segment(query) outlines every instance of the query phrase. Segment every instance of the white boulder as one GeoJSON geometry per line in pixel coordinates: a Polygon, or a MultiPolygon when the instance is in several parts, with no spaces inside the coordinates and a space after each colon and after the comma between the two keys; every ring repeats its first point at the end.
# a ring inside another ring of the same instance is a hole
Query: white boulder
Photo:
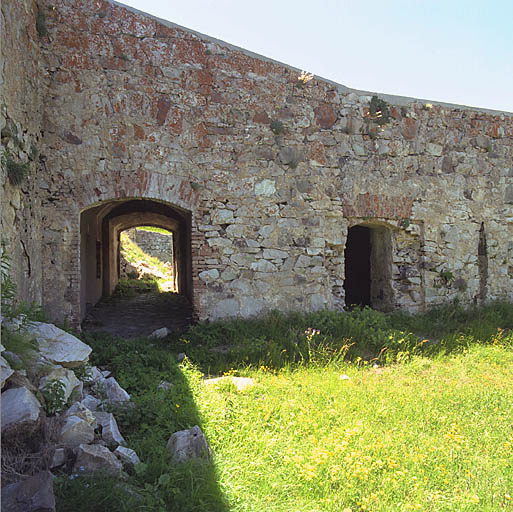
{"type": "Polygon", "coordinates": [[[5,382],[14,372],[15,371],[11,368],[9,364],[4,358],[0,356],[0,389],[4,387],[5,383],[5,382]]]}
{"type": "Polygon", "coordinates": [[[102,384],[103,389],[105,393],[107,401],[110,403],[115,402],[124,402],[130,400],[130,396],[117,382],[113,377],[109,377],[104,380],[102,384]]]}
{"type": "Polygon", "coordinates": [[[84,343],[74,336],[51,324],[39,322],[30,322],[26,328],[27,331],[35,336],[38,344],[41,355],[50,361],[63,366],[72,368],[83,365],[87,361],[89,356],[92,351],[91,347],[84,343]]]}
{"type": "Polygon", "coordinates": [[[13,483],[2,488],[1,499],[2,511],[7,512],[55,512],[55,499],[53,489],[53,475],[48,471],[44,471],[34,475],[29,478],[13,483]]]}
{"type": "Polygon", "coordinates": [[[8,428],[14,426],[29,425],[35,423],[39,418],[41,409],[41,405],[35,396],[24,386],[19,388],[12,388],[2,393],[1,398],[1,431],[3,432],[8,428]]]}
{"type": "Polygon", "coordinates": [[[124,464],[134,466],[141,462],[135,451],[131,449],[122,446],[118,446],[114,452],[114,453],[124,464]]]}
{"type": "Polygon", "coordinates": [[[100,381],[103,381],[105,377],[104,377],[103,373],[96,367],[94,366],[86,369],[85,375],[82,379],[85,383],[89,384],[93,384],[100,381]]]}
{"type": "Polygon", "coordinates": [[[85,420],[77,416],[72,415],[72,416],[67,417],[66,421],[62,427],[59,438],[60,443],[67,446],[78,446],[84,443],[84,444],[91,443],[94,439],[94,428],[85,420]]]}
{"type": "Polygon", "coordinates": [[[67,457],[66,450],[65,448],[57,448],[54,453],[52,459],[52,461],[50,467],[52,469],[61,466],[67,461],[67,457]]]}
{"type": "Polygon", "coordinates": [[[174,384],[168,381],[164,380],[162,380],[159,384],[157,389],[159,390],[163,390],[167,391],[173,388],[174,386],[174,384]]]}
{"type": "Polygon", "coordinates": [[[116,477],[121,477],[122,468],[122,464],[112,452],[110,452],[108,448],[98,444],[92,445],[80,444],[77,450],[77,456],[74,468],[75,472],[93,473],[98,472],[116,477]]]}
{"type": "Polygon", "coordinates": [[[80,403],[85,407],[91,411],[95,412],[101,403],[101,400],[97,398],[92,395],[88,395],[84,397],[84,398],[80,403]]]}
{"type": "Polygon", "coordinates": [[[172,434],[167,444],[167,448],[170,453],[174,463],[182,463],[192,458],[198,458],[209,459],[211,455],[210,450],[205,437],[199,426],[196,425],[190,429],[176,432],[172,434]]]}
{"type": "Polygon", "coordinates": [[[152,338],[164,338],[170,334],[171,332],[167,327],[163,327],[152,332],[149,337],[152,338]]]}
{"type": "Polygon", "coordinates": [[[94,428],[96,428],[96,420],[95,416],[92,411],[85,406],[82,402],[75,402],[66,412],[66,416],[77,416],[85,421],[94,428]]]}
{"type": "Polygon", "coordinates": [[[125,443],[125,439],[123,437],[120,432],[116,421],[112,413],[104,412],[95,412],[94,414],[97,422],[102,428],[102,438],[106,443],[110,445],[115,444],[119,445],[125,443]]]}

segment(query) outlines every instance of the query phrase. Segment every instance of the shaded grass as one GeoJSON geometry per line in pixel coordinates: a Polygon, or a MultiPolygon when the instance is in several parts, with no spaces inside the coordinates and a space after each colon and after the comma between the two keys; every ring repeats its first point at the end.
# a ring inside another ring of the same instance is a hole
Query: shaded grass
{"type": "Polygon", "coordinates": [[[465,309],[458,305],[440,307],[423,314],[412,315],[403,313],[386,314],[366,308],[345,312],[324,311],[306,314],[273,312],[267,316],[253,319],[233,319],[202,323],[192,327],[182,336],[169,340],[177,350],[186,352],[205,373],[219,374],[239,365],[267,366],[275,368],[314,363],[320,365],[336,360],[350,360],[359,364],[387,363],[405,361],[416,355],[432,356],[460,351],[472,343],[492,343],[500,331],[513,328],[513,305],[505,303],[498,303],[479,308],[465,309]],[[308,329],[320,332],[312,337],[307,336],[308,329]]]}
{"type": "Polygon", "coordinates": [[[111,370],[119,382],[131,395],[132,407],[111,407],[128,446],[135,450],[143,462],[124,484],[120,485],[102,477],[63,475],[57,482],[58,510],[71,512],[148,510],[162,512],[223,511],[227,510],[224,498],[219,489],[216,467],[211,462],[194,461],[181,465],[173,465],[165,447],[172,433],[197,425],[202,426],[202,419],[198,413],[195,400],[196,391],[200,385],[201,374],[186,360],[179,365],[176,357],[165,343],[144,338],[127,339],[101,334],[90,333],[82,336],[83,340],[93,347],[92,363],[111,370]],[[169,390],[158,389],[162,379],[173,384],[169,390]]]}

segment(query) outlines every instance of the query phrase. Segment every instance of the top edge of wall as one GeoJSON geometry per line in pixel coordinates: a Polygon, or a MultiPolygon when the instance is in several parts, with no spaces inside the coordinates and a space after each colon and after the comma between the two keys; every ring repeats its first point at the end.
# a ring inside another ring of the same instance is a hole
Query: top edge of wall
{"type": "MultiPolygon", "coordinates": [[[[418,98],[367,91],[350,88],[344,85],[322,77],[315,75],[315,78],[333,86],[340,92],[345,93],[353,93],[359,96],[369,96],[376,95],[393,105],[406,106],[412,103],[426,103],[453,109],[467,110],[497,115],[501,115],[513,116],[513,112],[482,108],[459,104],[455,104],[426,99],[418,98]]],[[[217,44],[231,50],[236,51],[253,58],[278,65],[295,72],[300,73],[304,70],[294,67],[282,62],[267,57],[199,32],[158,17],[114,0],[107,0],[112,4],[120,7],[132,12],[154,20],[161,24],[170,28],[175,28],[194,35],[202,40],[217,44]]]]}

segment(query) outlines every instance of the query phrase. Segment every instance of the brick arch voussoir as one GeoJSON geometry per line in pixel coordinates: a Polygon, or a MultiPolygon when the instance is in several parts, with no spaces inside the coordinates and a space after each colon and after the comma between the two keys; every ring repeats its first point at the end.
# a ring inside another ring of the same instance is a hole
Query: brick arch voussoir
{"type": "Polygon", "coordinates": [[[114,181],[96,180],[82,183],[82,190],[77,196],[77,201],[80,211],[96,206],[106,201],[130,199],[147,199],[165,202],[191,212],[197,209],[199,198],[192,186],[190,180],[180,177],[160,174],[144,171],[139,171],[135,174],[129,174],[125,177],[119,177],[114,181]]]}

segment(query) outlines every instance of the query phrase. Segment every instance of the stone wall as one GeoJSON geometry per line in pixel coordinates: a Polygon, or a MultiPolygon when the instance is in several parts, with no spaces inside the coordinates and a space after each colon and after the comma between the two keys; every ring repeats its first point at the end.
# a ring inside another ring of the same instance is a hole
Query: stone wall
{"type": "Polygon", "coordinates": [[[42,60],[39,44],[44,37],[39,36],[36,29],[37,7],[33,0],[1,1],[0,20],[1,45],[0,88],[1,170],[0,174],[1,190],[1,238],[11,262],[11,277],[17,286],[19,298],[29,302],[42,303],[42,260],[41,256],[42,226],[39,174],[44,170],[44,156],[40,154],[42,133],[41,128],[46,82],[49,71],[47,66],[42,60]],[[15,166],[29,175],[17,184],[15,166]]]}
{"type": "Polygon", "coordinates": [[[167,234],[158,232],[142,230],[140,229],[134,228],[126,232],[129,238],[134,242],[148,255],[158,258],[162,263],[170,263],[173,259],[173,237],[172,233],[167,234]]]}
{"type": "Polygon", "coordinates": [[[169,205],[190,224],[182,246],[192,281],[192,296],[196,317],[209,319],[232,315],[250,315],[274,309],[291,310],[342,309],[345,305],[345,251],[348,232],[355,225],[367,226],[370,234],[371,285],[378,307],[414,310],[457,298],[465,303],[513,298],[513,115],[379,95],[386,103],[373,102],[372,95],[316,78],[306,83],[299,81],[299,71],[114,3],[94,0],[42,2],[50,34],[39,42],[42,53],[48,61],[42,146],[46,159],[37,184],[42,207],[44,282],[51,293],[44,301],[52,316],[71,314],[75,323],[80,319],[80,216],[90,208],[133,199],[145,199],[169,205]]]}

